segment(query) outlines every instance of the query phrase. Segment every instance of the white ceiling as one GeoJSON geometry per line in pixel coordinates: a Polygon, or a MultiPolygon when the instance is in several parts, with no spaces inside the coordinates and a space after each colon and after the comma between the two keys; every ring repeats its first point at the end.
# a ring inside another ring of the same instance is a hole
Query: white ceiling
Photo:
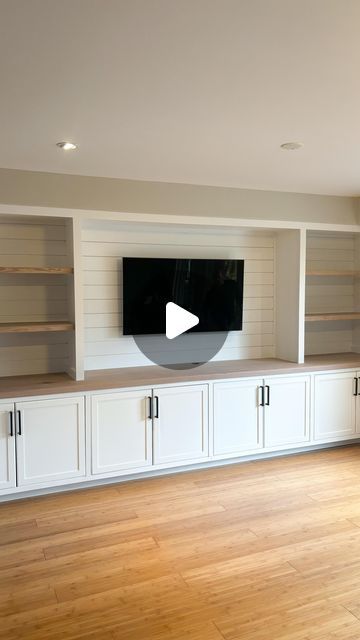
{"type": "Polygon", "coordinates": [[[148,180],[357,196],[360,191],[360,0],[0,0],[0,167],[148,180]],[[299,139],[306,146],[297,152],[280,151],[280,143],[299,139]],[[59,140],[73,140],[80,146],[76,152],[63,152],[54,145],[59,140]]]}

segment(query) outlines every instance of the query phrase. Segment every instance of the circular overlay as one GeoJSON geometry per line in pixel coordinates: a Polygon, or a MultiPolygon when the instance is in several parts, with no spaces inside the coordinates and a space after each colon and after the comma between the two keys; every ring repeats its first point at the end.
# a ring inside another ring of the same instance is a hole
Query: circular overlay
{"type": "Polygon", "coordinates": [[[194,331],[184,333],[171,340],[164,335],[133,335],[136,344],[142,353],[153,363],[169,369],[189,369],[194,368],[210,361],[219,351],[223,346],[227,338],[228,332],[209,332],[203,333],[194,331]]]}

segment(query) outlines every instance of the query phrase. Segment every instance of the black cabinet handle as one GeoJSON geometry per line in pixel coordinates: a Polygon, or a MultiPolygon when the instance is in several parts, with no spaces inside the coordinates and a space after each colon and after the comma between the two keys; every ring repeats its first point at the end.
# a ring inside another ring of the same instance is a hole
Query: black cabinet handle
{"type": "Polygon", "coordinates": [[[270,387],[269,385],[265,385],[267,386],[265,387],[267,392],[266,402],[266,406],[269,406],[270,404],[270,387]]]}
{"type": "Polygon", "coordinates": [[[265,406],[265,391],[264,386],[260,386],[259,388],[260,392],[260,406],[263,407],[265,406]]]}
{"type": "Polygon", "coordinates": [[[149,410],[148,419],[152,419],[153,417],[153,404],[152,397],[150,396],[148,396],[149,406],[149,410]]]}
{"type": "Polygon", "coordinates": [[[154,398],[156,402],[156,408],[154,417],[158,419],[159,417],[159,398],[158,396],[154,396],[154,398]]]}
{"type": "Polygon", "coordinates": [[[354,394],[352,395],[357,396],[358,394],[358,378],[356,377],[354,379],[355,383],[355,387],[354,394]]]}
{"type": "Polygon", "coordinates": [[[357,380],[358,380],[357,391],[357,395],[360,395],[360,387],[359,383],[360,377],[358,377],[357,380]]]}
{"type": "Polygon", "coordinates": [[[13,411],[11,411],[10,410],[9,415],[10,435],[9,433],[10,437],[13,437],[14,435],[14,416],[13,411]]]}
{"type": "Polygon", "coordinates": [[[18,422],[18,435],[21,436],[22,434],[22,430],[21,415],[21,411],[19,410],[17,410],[18,422]]]}

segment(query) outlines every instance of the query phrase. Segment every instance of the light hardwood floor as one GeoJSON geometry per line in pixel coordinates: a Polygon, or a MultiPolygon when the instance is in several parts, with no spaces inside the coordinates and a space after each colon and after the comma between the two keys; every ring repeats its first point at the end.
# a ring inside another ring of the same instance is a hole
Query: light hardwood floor
{"type": "Polygon", "coordinates": [[[14,502],[0,505],[0,638],[8,640],[216,640],[360,640],[360,446],[351,446],[331,450],[225,467],[14,502]]]}

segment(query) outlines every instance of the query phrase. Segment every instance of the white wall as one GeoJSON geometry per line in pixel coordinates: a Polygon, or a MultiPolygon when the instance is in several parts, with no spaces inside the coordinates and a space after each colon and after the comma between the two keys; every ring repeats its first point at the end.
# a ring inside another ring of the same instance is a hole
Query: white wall
{"type": "Polygon", "coordinates": [[[272,233],[204,229],[164,228],[153,225],[127,225],[94,221],[87,224],[82,237],[82,264],[84,272],[85,344],[85,370],[144,365],[151,364],[139,351],[132,337],[122,335],[122,318],[121,314],[122,288],[121,276],[122,272],[121,258],[125,256],[199,258],[203,257],[245,259],[244,306],[243,331],[230,333],[224,346],[216,358],[221,360],[228,359],[274,357],[274,238],[272,233]]]}
{"type": "Polygon", "coordinates": [[[277,192],[183,184],[150,182],[132,180],[116,179],[3,169],[0,169],[0,202],[6,204],[58,207],[89,210],[124,211],[129,212],[242,218],[251,219],[301,221],[340,224],[357,224],[358,216],[358,198],[277,192]]]}

